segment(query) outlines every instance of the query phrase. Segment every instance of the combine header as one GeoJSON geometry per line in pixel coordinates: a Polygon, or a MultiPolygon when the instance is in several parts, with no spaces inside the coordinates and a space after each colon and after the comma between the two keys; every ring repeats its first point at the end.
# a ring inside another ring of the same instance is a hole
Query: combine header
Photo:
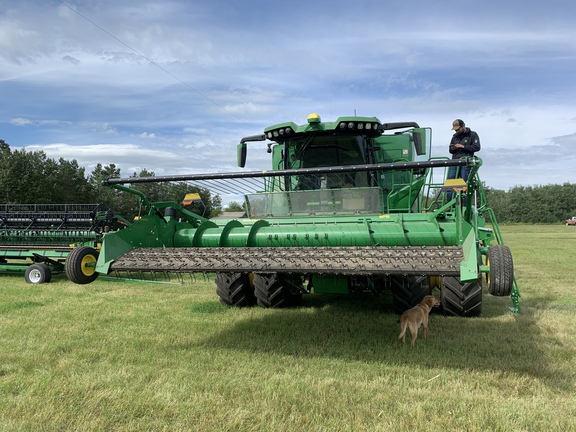
{"type": "Polygon", "coordinates": [[[519,291],[514,279],[512,258],[509,248],[504,245],[493,212],[488,208],[478,171],[482,163],[478,157],[456,160],[430,157],[431,130],[414,123],[381,123],[376,117],[341,117],[333,122],[322,122],[318,115],[310,115],[307,124],[283,123],[265,129],[264,134],[244,138],[238,146],[238,165],[245,167],[248,142],[268,140],[267,148],[272,157],[272,170],[261,171],[139,178],[109,179],[104,183],[114,188],[140,196],[148,213],[125,230],[103,234],[101,251],[88,247],[79,248],[66,262],[66,274],[77,283],[90,283],[97,275],[124,272],[215,273],[216,290],[222,303],[232,306],[248,306],[256,303],[264,307],[296,306],[307,293],[346,293],[391,290],[396,310],[401,312],[413,306],[434,289],[439,289],[444,313],[459,316],[477,316],[481,313],[484,278],[489,294],[512,297],[514,312],[519,312],[519,291]],[[207,219],[174,202],[150,203],[143,194],[126,186],[130,182],[182,181],[220,193],[243,195],[247,217],[235,219],[207,219]],[[467,166],[472,169],[468,180],[445,180],[449,166],[467,166]]]}
{"type": "Polygon", "coordinates": [[[64,271],[64,263],[76,244],[92,244],[96,247],[103,233],[127,225],[126,221],[113,213],[103,204],[1,204],[0,209],[0,272],[9,273],[24,273],[27,283],[46,283],[50,281],[52,274],[64,271]]]}

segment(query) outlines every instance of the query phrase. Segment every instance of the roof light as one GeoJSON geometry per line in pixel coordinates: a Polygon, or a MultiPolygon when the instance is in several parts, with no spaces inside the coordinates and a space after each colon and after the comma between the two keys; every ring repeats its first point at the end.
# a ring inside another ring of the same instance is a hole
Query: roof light
{"type": "Polygon", "coordinates": [[[357,132],[361,134],[366,134],[372,136],[377,135],[382,129],[382,125],[377,121],[360,121],[360,118],[357,122],[352,119],[347,119],[339,122],[337,128],[343,131],[357,132]]]}

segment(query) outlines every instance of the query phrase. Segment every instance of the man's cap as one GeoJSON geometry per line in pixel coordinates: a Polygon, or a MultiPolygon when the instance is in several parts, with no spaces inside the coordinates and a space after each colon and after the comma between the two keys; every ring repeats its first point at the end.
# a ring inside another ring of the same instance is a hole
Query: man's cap
{"type": "Polygon", "coordinates": [[[453,126],[452,130],[455,130],[461,127],[465,126],[465,124],[463,120],[461,119],[457,119],[453,121],[453,126]],[[455,125],[456,123],[457,125],[457,126],[455,125]]]}

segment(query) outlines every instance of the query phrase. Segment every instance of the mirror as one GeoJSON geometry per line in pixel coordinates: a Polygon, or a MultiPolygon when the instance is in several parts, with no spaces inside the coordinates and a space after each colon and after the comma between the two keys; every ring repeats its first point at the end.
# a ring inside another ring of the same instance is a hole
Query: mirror
{"type": "Polygon", "coordinates": [[[247,155],[247,143],[243,142],[237,145],[237,163],[239,167],[244,168],[245,166],[247,155]]]}
{"type": "Polygon", "coordinates": [[[426,153],[426,149],[422,144],[422,136],[420,132],[413,131],[413,139],[415,150],[417,155],[423,155],[426,153]]]}

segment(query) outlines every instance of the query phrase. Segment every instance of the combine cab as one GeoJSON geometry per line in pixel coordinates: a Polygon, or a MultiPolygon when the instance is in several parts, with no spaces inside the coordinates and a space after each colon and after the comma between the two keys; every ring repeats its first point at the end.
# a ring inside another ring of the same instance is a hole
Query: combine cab
{"type": "Polygon", "coordinates": [[[391,290],[396,310],[401,312],[413,306],[434,289],[439,289],[444,313],[459,316],[476,316],[481,313],[484,275],[491,295],[512,296],[513,312],[519,312],[519,292],[514,278],[511,252],[503,243],[493,212],[488,208],[478,173],[481,163],[479,157],[456,160],[430,157],[431,131],[414,123],[381,123],[376,117],[342,117],[333,122],[322,122],[318,115],[310,115],[306,124],[283,123],[265,129],[264,134],[244,138],[238,146],[238,165],[245,167],[248,143],[268,140],[267,147],[272,156],[272,170],[263,171],[106,180],[111,187],[139,195],[148,213],[125,230],[104,234],[100,253],[85,249],[82,255],[89,260],[66,263],[67,275],[77,283],[91,281],[81,276],[90,268],[101,274],[145,272],[185,273],[194,272],[216,273],[217,293],[222,303],[232,306],[282,307],[296,305],[308,293],[345,293],[391,290]],[[182,181],[220,193],[243,194],[247,218],[207,220],[179,204],[170,202],[151,203],[142,194],[124,185],[130,182],[182,181]],[[444,180],[449,166],[468,166],[472,170],[468,180],[444,180]]]}
{"type": "Polygon", "coordinates": [[[27,283],[48,283],[53,273],[60,273],[64,271],[65,261],[73,251],[74,245],[79,243],[96,245],[103,233],[127,225],[126,221],[113,213],[103,204],[1,204],[0,209],[0,273],[23,273],[27,283]]]}

